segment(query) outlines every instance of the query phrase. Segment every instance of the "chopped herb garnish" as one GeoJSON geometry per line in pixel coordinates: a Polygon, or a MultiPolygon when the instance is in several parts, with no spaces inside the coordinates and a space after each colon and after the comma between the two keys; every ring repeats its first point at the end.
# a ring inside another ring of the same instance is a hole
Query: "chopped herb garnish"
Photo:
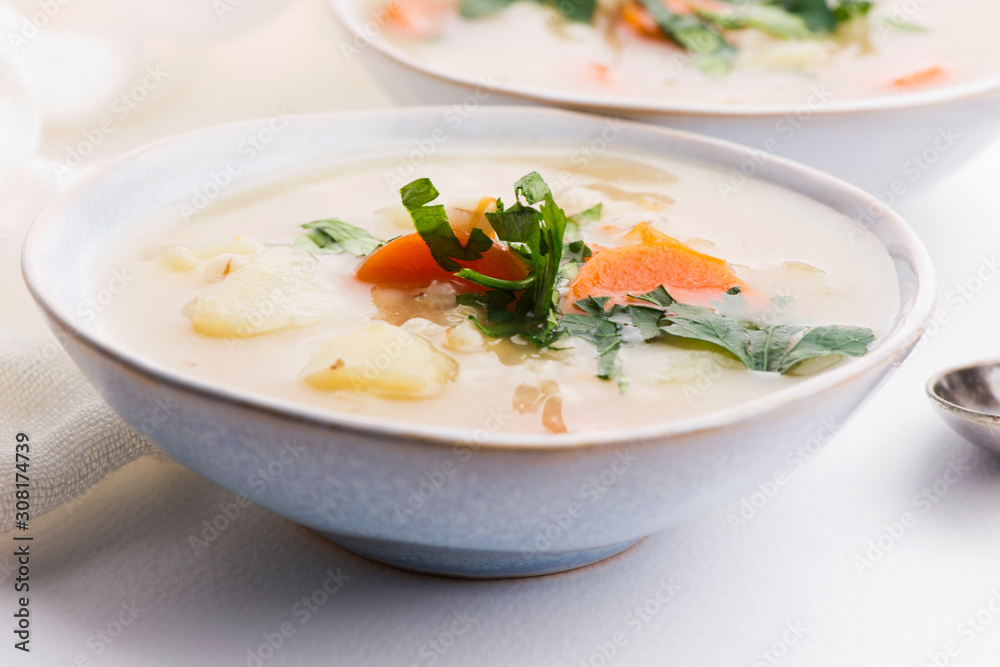
{"type": "MultiPolygon", "coordinates": [[[[480,229],[474,229],[464,247],[451,228],[443,206],[429,204],[440,195],[429,179],[419,179],[401,188],[400,194],[419,234],[439,265],[454,275],[487,288],[483,291],[457,295],[458,304],[481,306],[485,311],[485,321],[469,316],[484,334],[495,337],[522,337],[540,348],[551,347],[561,336],[574,336],[594,343],[597,351],[597,377],[617,380],[622,392],[626,386],[618,352],[623,346],[641,344],[655,339],[688,338],[716,345],[740,360],[748,369],[785,374],[804,360],[830,355],[857,356],[864,354],[875,338],[869,328],[846,326],[807,327],[787,325],[765,326],[738,321],[709,308],[676,302],[663,285],[646,293],[628,296],[652,305],[609,305],[609,296],[587,297],[574,303],[581,313],[560,313],[557,284],[574,276],[578,267],[593,253],[582,240],[564,243],[568,217],[555,203],[551,190],[536,171],[514,183],[514,204],[508,207],[498,198],[496,211],[485,214],[498,239],[525,264],[528,276],[519,280],[499,279],[459,265],[456,260],[473,262],[494,244],[480,229]]],[[[601,214],[599,206],[582,213],[595,219],[601,214]]],[[[743,292],[737,284],[724,292],[733,297],[743,292]]],[[[785,306],[787,298],[775,297],[774,307],[785,306]]]]}
{"type": "Polygon", "coordinates": [[[568,219],[577,224],[585,222],[593,222],[599,220],[602,212],[603,207],[603,203],[599,203],[594,206],[579,213],[569,216],[568,219]]]}
{"type": "Polygon", "coordinates": [[[598,363],[597,376],[602,379],[612,379],[620,376],[620,364],[617,354],[622,345],[622,324],[611,319],[611,313],[604,310],[609,299],[605,297],[589,297],[576,302],[576,306],[587,314],[568,314],[563,316],[559,324],[559,331],[593,342],[597,348],[598,363]]]}
{"type": "Polygon", "coordinates": [[[461,16],[468,18],[477,18],[494,14],[504,9],[515,1],[513,0],[462,0],[459,9],[461,16]]]}
{"type": "Polygon", "coordinates": [[[295,245],[307,248],[313,251],[335,253],[347,252],[359,257],[367,256],[384,243],[372,237],[365,230],[335,218],[330,218],[306,223],[300,226],[310,231],[296,238],[295,245]]]}
{"type": "MultiPolygon", "coordinates": [[[[691,54],[693,65],[711,76],[721,76],[729,71],[737,50],[726,38],[725,31],[754,29],[780,39],[800,39],[831,34],[850,21],[868,16],[874,5],[873,0],[729,0],[724,4],[691,3],[689,12],[682,13],[673,9],[673,5],[662,0],[634,0],[650,17],[664,36],[691,54]]],[[[589,23],[593,22],[598,9],[598,0],[534,0],[540,4],[553,8],[568,20],[589,23]]],[[[506,8],[517,0],[460,0],[460,14],[467,18],[476,18],[493,14],[506,8]]],[[[910,32],[920,31],[920,27],[904,22],[893,24],[890,19],[881,19],[888,25],[910,32]]],[[[608,11],[618,7],[610,4],[608,11]]]]}
{"type": "Polygon", "coordinates": [[[649,13],[663,34],[693,55],[693,64],[706,73],[714,76],[723,75],[729,71],[736,49],[703,19],[693,14],[680,14],[669,9],[662,0],[638,0],[649,13]]]}
{"type": "Polygon", "coordinates": [[[581,240],[565,243],[563,253],[564,258],[570,261],[581,262],[592,256],[592,250],[581,240]]]}
{"type": "Polygon", "coordinates": [[[440,195],[429,179],[422,178],[409,183],[400,190],[403,205],[408,210],[417,232],[428,246],[436,262],[445,270],[456,272],[462,269],[455,260],[471,261],[483,258],[481,253],[492,246],[492,242],[482,230],[474,227],[465,246],[461,244],[449,222],[443,205],[427,205],[440,195]]]}
{"type": "Polygon", "coordinates": [[[726,30],[745,29],[752,28],[781,39],[809,38],[811,30],[803,18],[778,7],[760,4],[746,4],[727,7],[723,12],[715,12],[704,9],[696,9],[696,14],[705,21],[719,28],[726,30]]]}
{"type": "Polygon", "coordinates": [[[567,227],[565,235],[567,239],[579,240],[580,236],[580,227],[587,223],[599,220],[603,207],[603,203],[598,203],[597,205],[576,214],[567,217],[567,227]]]}
{"type": "Polygon", "coordinates": [[[678,303],[661,287],[655,291],[636,297],[663,306],[665,310],[659,323],[659,329],[668,335],[698,340],[719,346],[734,355],[750,370],[786,373],[799,363],[808,359],[830,355],[855,356],[863,355],[874,340],[873,332],[868,328],[848,326],[823,326],[814,328],[784,325],[760,327],[752,323],[739,322],[716,312],[710,308],[678,303]]]}
{"type": "Polygon", "coordinates": [[[550,346],[558,336],[556,332],[558,295],[556,288],[562,263],[563,241],[567,222],[564,212],[555,203],[550,189],[537,172],[532,172],[514,183],[515,204],[507,208],[497,199],[497,211],[486,213],[487,220],[501,241],[524,262],[528,269],[528,277],[517,281],[503,280],[484,275],[472,269],[460,267],[453,259],[476,260],[493,242],[479,229],[474,228],[464,248],[451,229],[443,206],[426,206],[440,194],[428,179],[418,179],[400,190],[404,206],[409,210],[419,234],[428,246],[439,265],[459,277],[490,289],[484,294],[464,297],[465,303],[478,303],[487,308],[488,323],[475,322],[484,333],[497,337],[519,335],[541,347],[550,346]],[[501,309],[514,316],[499,315],[501,309]]]}
{"type": "MultiPolygon", "coordinates": [[[[566,19],[573,21],[587,23],[591,22],[597,9],[597,0],[534,0],[537,2],[553,9],[566,19]]],[[[516,0],[461,0],[459,9],[461,16],[468,18],[476,18],[491,15],[504,9],[516,0]]]]}

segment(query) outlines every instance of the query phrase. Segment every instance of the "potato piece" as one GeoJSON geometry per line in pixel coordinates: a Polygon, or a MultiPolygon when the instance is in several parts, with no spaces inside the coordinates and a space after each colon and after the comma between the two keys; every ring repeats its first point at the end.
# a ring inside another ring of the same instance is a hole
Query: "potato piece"
{"type": "Polygon", "coordinates": [[[171,268],[177,271],[184,272],[189,271],[195,267],[197,261],[189,248],[185,246],[175,246],[164,251],[162,255],[163,261],[171,268]]]}
{"type": "Polygon", "coordinates": [[[445,339],[444,346],[449,349],[459,352],[474,352],[483,348],[484,343],[483,334],[467,318],[466,320],[448,328],[445,334],[445,339]]]}
{"type": "Polygon", "coordinates": [[[382,322],[377,322],[357,330],[327,339],[320,343],[310,363],[303,371],[303,380],[315,388],[328,391],[351,389],[390,399],[416,399],[429,398],[440,394],[447,382],[454,380],[458,372],[458,362],[440,351],[428,341],[401,328],[382,322]]]}
{"type": "Polygon", "coordinates": [[[186,304],[181,312],[192,321],[195,331],[217,337],[247,337],[285,328],[305,326],[334,311],[338,303],[330,289],[315,277],[318,267],[317,258],[305,251],[288,247],[275,247],[260,255],[245,266],[229,273],[226,277],[186,304]]]}
{"type": "Polygon", "coordinates": [[[233,272],[247,265],[249,261],[245,256],[233,253],[223,253],[212,258],[206,261],[204,267],[205,274],[210,280],[215,281],[221,280],[233,272]]]}

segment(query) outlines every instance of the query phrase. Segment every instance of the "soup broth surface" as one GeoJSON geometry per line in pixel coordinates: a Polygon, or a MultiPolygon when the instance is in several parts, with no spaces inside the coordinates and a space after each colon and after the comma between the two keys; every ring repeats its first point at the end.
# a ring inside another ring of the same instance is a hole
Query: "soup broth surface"
{"type": "Polygon", "coordinates": [[[414,232],[411,220],[400,202],[399,187],[415,177],[430,177],[450,211],[472,207],[484,194],[513,202],[512,183],[536,169],[551,186],[557,203],[570,215],[602,203],[600,220],[581,224],[581,235],[590,246],[611,247],[627,244],[626,233],[643,221],[701,252],[726,260],[751,292],[706,303],[735,317],[753,317],[763,324],[850,325],[872,328],[877,343],[891,329],[899,307],[898,285],[890,256],[873,235],[844,216],[806,197],[753,179],[727,194],[718,187],[730,174],[682,160],[610,152],[588,163],[535,147],[512,147],[507,150],[443,150],[403,177],[398,158],[342,165],[254,188],[220,201],[187,220],[175,211],[117,239],[91,271],[91,289],[106,285],[113,275],[131,276],[127,286],[96,316],[96,326],[124,347],[185,375],[260,396],[271,396],[327,410],[401,422],[518,433],[617,431],[719,410],[803,382],[804,375],[749,372],[731,356],[710,345],[676,339],[624,346],[621,353],[623,383],[596,378],[595,345],[575,337],[562,340],[555,350],[541,350],[524,341],[483,337],[468,319],[472,307],[456,306],[453,288],[440,283],[408,292],[371,286],[353,276],[362,260],[349,253],[316,255],[292,245],[307,222],[336,216],[383,240],[414,232]],[[302,380],[325,341],[380,322],[402,327],[454,361],[456,371],[436,396],[410,399],[387,398],[356,389],[322,390],[302,380]],[[283,262],[297,265],[301,282],[275,288],[256,304],[258,319],[272,317],[275,305],[293,303],[302,317],[291,326],[259,335],[213,336],[194,331],[187,304],[214,287],[283,262]]]}
{"type": "Polygon", "coordinates": [[[510,84],[536,90],[583,94],[616,101],[725,104],[730,105],[807,105],[811,111],[836,103],[956,86],[1000,74],[1000,43],[995,37],[995,26],[1000,20],[1000,4],[978,0],[924,0],[908,3],[877,2],[868,19],[851,24],[831,36],[784,40],[753,30],[732,31],[727,38],[739,49],[729,73],[714,77],[694,67],[688,54],[665,39],[639,35],[628,28],[599,18],[595,25],[567,22],[539,3],[519,0],[497,14],[474,19],[461,18],[456,0],[391,0],[405,12],[407,2],[440,6],[432,22],[403,24],[387,19],[385,0],[376,0],[368,5],[368,14],[383,27],[378,36],[436,70],[477,79],[483,86],[510,84]]]}

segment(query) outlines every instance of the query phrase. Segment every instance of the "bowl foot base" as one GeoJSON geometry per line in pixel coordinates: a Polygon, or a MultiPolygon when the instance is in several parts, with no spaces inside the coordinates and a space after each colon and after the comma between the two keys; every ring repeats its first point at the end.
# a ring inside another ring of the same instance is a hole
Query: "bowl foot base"
{"type": "Polygon", "coordinates": [[[537,576],[571,570],[595,563],[620,553],[639,541],[633,540],[599,548],[573,551],[554,552],[520,551],[493,551],[434,547],[382,540],[344,536],[320,532],[323,536],[345,549],[368,559],[397,568],[421,573],[469,579],[493,579],[537,576]]]}

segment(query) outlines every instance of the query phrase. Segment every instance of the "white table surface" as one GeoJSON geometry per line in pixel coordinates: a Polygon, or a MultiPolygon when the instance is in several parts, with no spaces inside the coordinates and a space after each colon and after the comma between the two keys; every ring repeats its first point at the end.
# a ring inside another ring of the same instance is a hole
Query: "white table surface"
{"type": "MultiPolygon", "coordinates": [[[[525,580],[470,582],[410,574],[369,562],[260,507],[245,508],[208,548],[195,552],[189,542],[235,495],[171,461],[147,457],[116,472],[77,501],[33,522],[32,654],[11,651],[12,563],[7,535],[0,556],[0,664],[121,666],[282,665],[616,665],[778,665],[1000,665],[1000,459],[981,453],[950,432],[932,411],[923,389],[926,379],[939,368],[1000,355],[1000,276],[992,275],[968,301],[957,291],[1000,258],[1000,143],[971,165],[932,189],[909,194],[896,206],[926,241],[939,272],[941,324],[881,391],[830,444],[777,491],[744,526],[732,525],[741,503],[647,539],[616,558],[573,572],[525,580]],[[322,587],[330,571],[347,580],[307,617],[296,604],[322,587]],[[290,635],[259,662],[250,655],[283,626],[290,635]],[[664,583],[678,590],[666,603],[653,602],[664,583]],[[917,499],[923,489],[932,489],[933,502],[917,499]],[[884,554],[870,550],[881,538],[884,554]]],[[[344,61],[337,43],[343,36],[317,0],[301,0],[259,28],[221,43],[152,43],[145,56],[172,73],[166,84],[94,152],[92,163],[158,137],[215,122],[269,114],[276,106],[295,112],[386,106],[390,100],[361,69],[344,61]]],[[[56,159],[80,130],[49,128],[44,154],[56,159]]],[[[5,272],[17,256],[0,247],[5,272]]]]}

